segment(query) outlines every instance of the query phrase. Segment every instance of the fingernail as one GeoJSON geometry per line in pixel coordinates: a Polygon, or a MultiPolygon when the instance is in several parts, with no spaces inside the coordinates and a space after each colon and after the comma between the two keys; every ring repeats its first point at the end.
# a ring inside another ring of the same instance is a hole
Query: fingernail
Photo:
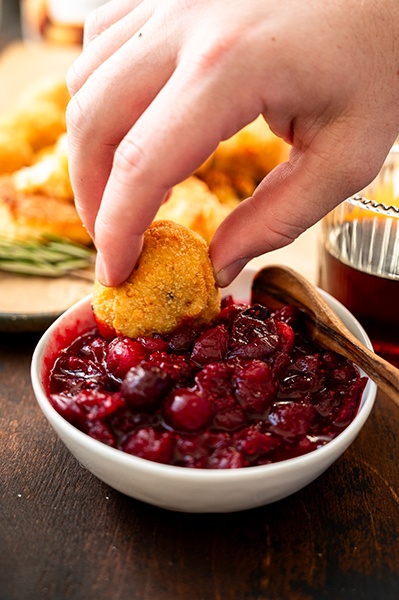
{"type": "Polygon", "coordinates": [[[242,258],[219,270],[215,275],[217,283],[219,287],[225,287],[230,284],[233,280],[240,272],[250,260],[249,258],[242,258]]]}
{"type": "Polygon", "coordinates": [[[107,279],[103,260],[102,256],[100,252],[101,251],[97,251],[95,270],[96,270],[96,278],[102,285],[106,286],[107,284],[107,279]]]}

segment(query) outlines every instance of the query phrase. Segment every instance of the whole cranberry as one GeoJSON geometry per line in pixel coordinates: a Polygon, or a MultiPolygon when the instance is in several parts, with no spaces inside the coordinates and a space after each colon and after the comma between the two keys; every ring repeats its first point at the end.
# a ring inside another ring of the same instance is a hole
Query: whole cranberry
{"type": "Polygon", "coordinates": [[[171,393],[164,403],[164,414],[166,422],[175,429],[184,432],[192,432],[197,431],[205,427],[209,422],[212,413],[210,401],[205,397],[196,391],[188,388],[178,388],[171,393]]]}
{"type": "Polygon", "coordinates": [[[145,362],[141,364],[131,368],[127,373],[122,382],[121,387],[121,394],[131,409],[138,411],[148,411],[157,408],[170,390],[173,382],[166,372],[161,370],[159,367],[148,362],[145,362]]]}
{"type": "Polygon", "coordinates": [[[116,377],[122,379],[131,368],[138,365],[141,361],[145,359],[147,355],[145,350],[142,345],[138,342],[126,337],[117,337],[109,344],[106,359],[107,366],[110,372],[116,377]]]}
{"type": "Polygon", "coordinates": [[[122,450],[126,452],[142,458],[160,463],[170,463],[173,450],[174,438],[173,433],[168,431],[158,431],[151,427],[144,427],[136,431],[127,437],[122,446],[122,450]]]}
{"type": "Polygon", "coordinates": [[[61,393],[52,393],[49,398],[52,406],[62,417],[80,429],[82,429],[86,421],[86,415],[80,406],[76,404],[75,399],[73,396],[61,393]]]}

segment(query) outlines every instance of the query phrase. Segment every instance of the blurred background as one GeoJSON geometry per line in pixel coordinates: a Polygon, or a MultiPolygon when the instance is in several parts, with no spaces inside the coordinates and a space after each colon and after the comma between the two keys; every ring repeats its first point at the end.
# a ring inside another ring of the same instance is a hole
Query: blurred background
{"type": "Polygon", "coordinates": [[[1,49],[13,40],[21,37],[20,15],[19,0],[0,0],[0,49],[1,49]]]}

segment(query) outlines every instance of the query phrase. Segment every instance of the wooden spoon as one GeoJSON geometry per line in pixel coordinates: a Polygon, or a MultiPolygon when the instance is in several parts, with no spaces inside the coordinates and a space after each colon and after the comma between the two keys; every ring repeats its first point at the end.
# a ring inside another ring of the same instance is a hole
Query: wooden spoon
{"type": "Polygon", "coordinates": [[[256,275],[252,284],[252,303],[267,303],[266,296],[274,298],[285,304],[293,304],[303,309],[307,317],[306,321],[308,332],[314,341],[327,349],[335,351],[359,366],[394,402],[399,405],[399,370],[367,348],[353,335],[336,315],[315,287],[303,277],[293,270],[284,266],[272,265],[263,268],[256,275]]]}

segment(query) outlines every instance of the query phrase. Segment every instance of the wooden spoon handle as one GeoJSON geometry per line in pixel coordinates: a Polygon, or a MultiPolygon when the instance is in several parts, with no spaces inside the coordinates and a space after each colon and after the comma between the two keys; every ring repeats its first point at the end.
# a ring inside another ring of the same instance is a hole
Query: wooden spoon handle
{"type": "Polygon", "coordinates": [[[317,319],[317,323],[315,323],[314,335],[314,339],[324,347],[333,350],[358,365],[399,407],[399,370],[365,346],[347,329],[343,323],[340,323],[340,330],[333,328],[317,319]]]}
{"type": "Polygon", "coordinates": [[[323,347],[333,350],[358,365],[395,403],[399,406],[399,370],[367,348],[354,336],[337,316],[315,287],[298,273],[287,267],[273,265],[261,269],[254,278],[252,285],[252,302],[267,303],[266,297],[270,296],[286,304],[293,304],[303,309],[306,315],[308,331],[312,338],[323,347]]]}

